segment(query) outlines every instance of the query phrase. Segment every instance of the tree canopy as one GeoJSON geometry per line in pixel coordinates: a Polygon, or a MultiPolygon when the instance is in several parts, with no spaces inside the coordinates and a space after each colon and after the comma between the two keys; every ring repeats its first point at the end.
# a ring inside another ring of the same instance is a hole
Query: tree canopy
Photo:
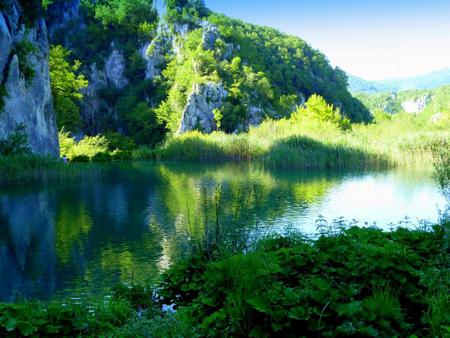
{"type": "Polygon", "coordinates": [[[65,49],[61,46],[51,46],[49,62],[52,94],[54,101],[54,106],[57,117],[57,124],[59,129],[63,128],[68,131],[77,131],[81,126],[80,110],[78,104],[83,97],[81,90],[87,87],[88,83],[84,76],[78,73],[81,63],[77,61],[69,63],[70,52],[65,49]]]}

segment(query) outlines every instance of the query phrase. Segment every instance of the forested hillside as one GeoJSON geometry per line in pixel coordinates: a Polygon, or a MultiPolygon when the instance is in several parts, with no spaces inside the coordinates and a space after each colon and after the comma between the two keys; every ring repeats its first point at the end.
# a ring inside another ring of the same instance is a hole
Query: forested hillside
{"type": "Polygon", "coordinates": [[[135,142],[152,146],[158,144],[168,135],[197,129],[206,132],[222,130],[228,133],[246,131],[250,125],[259,125],[266,117],[279,118],[289,115],[315,92],[340,109],[341,113],[357,123],[371,120],[368,110],[347,91],[347,79],[345,73],[330,66],[326,57],[299,38],[282,34],[274,29],[252,25],[214,13],[207,9],[203,1],[168,1],[165,20],[158,17],[152,0],[113,1],[109,0],[93,1],[60,0],[48,5],[47,14],[51,44],[63,46],[53,50],[55,59],[66,59],[69,66],[67,73],[81,74],[88,83],[71,90],[81,94],[64,101],[55,90],[59,127],[71,132],[92,135],[109,132],[117,132],[132,137],[135,142]],[[72,109],[59,103],[66,101],[72,109]]]}

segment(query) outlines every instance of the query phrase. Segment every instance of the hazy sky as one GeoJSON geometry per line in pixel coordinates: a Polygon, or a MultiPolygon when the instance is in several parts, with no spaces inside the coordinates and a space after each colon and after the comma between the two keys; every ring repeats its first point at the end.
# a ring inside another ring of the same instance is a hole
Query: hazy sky
{"type": "Polygon", "coordinates": [[[410,76],[450,67],[450,0],[275,0],[206,0],[207,7],[215,11],[253,23],[274,27],[282,31],[302,38],[327,55],[332,64],[340,67],[350,73],[368,79],[379,79],[410,76]]]}

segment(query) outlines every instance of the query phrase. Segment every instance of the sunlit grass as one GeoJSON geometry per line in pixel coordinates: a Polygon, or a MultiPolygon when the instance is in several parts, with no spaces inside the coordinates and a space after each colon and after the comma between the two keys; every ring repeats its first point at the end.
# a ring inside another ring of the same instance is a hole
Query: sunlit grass
{"type": "Polygon", "coordinates": [[[450,139],[450,131],[436,130],[418,125],[413,118],[407,116],[371,125],[353,125],[352,130],[344,132],[331,123],[308,120],[295,122],[288,120],[275,121],[271,120],[266,121],[257,127],[251,128],[247,134],[229,135],[219,132],[206,135],[196,131],[171,138],[156,154],[161,159],[214,161],[237,160],[257,160],[274,167],[313,168],[351,168],[374,167],[413,166],[430,166],[432,162],[431,145],[437,142],[447,144],[445,140],[450,139]]]}

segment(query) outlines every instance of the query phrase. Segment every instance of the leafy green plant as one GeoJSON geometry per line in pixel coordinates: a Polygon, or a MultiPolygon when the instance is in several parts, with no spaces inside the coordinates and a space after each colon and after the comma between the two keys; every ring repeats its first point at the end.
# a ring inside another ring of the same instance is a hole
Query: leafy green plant
{"type": "Polygon", "coordinates": [[[84,136],[81,140],[77,140],[68,133],[63,130],[59,134],[60,151],[61,157],[64,157],[73,162],[103,162],[115,160],[120,161],[127,161],[133,159],[144,159],[153,158],[153,153],[146,147],[137,148],[136,144],[131,138],[115,132],[109,132],[104,135],[90,136],[84,136]]]}
{"type": "Polygon", "coordinates": [[[301,123],[302,118],[309,118],[316,119],[320,121],[329,122],[336,125],[343,131],[351,129],[351,124],[350,120],[346,117],[341,115],[339,109],[335,109],[333,105],[329,105],[321,96],[314,94],[308,100],[305,104],[305,107],[301,107],[291,116],[291,120],[295,122],[297,121],[301,123]]]}
{"type": "Polygon", "coordinates": [[[446,237],[440,226],[433,229],[415,231],[402,229],[388,233],[375,229],[360,229],[355,227],[325,234],[317,240],[306,239],[300,236],[277,237],[264,240],[251,252],[223,257],[211,262],[201,256],[195,255],[187,261],[177,264],[167,272],[164,279],[165,302],[173,300],[185,309],[201,334],[211,336],[291,336],[295,334],[333,336],[337,333],[344,335],[383,336],[397,336],[432,333],[437,326],[443,331],[449,320],[438,316],[439,311],[448,311],[448,304],[444,305],[445,298],[437,298],[433,304],[428,301],[427,292],[433,292],[434,279],[426,280],[434,269],[449,269],[437,258],[441,253],[441,246],[446,237]],[[427,311],[433,311],[437,325],[427,321],[427,311]]]}
{"type": "Polygon", "coordinates": [[[5,102],[5,98],[8,94],[5,85],[1,84],[0,85],[0,114],[1,114],[4,108],[5,102]]]}
{"type": "Polygon", "coordinates": [[[13,132],[5,139],[0,141],[0,155],[6,156],[15,155],[25,155],[30,153],[30,150],[28,146],[28,137],[26,133],[25,127],[22,123],[21,125],[17,126],[14,132],[13,132]]]}
{"type": "Polygon", "coordinates": [[[57,117],[57,124],[59,129],[63,129],[67,131],[74,132],[78,131],[82,124],[79,107],[78,105],[83,97],[81,90],[87,87],[88,83],[83,75],[77,75],[81,64],[78,60],[72,64],[68,62],[71,53],[59,45],[50,47],[49,63],[52,93],[54,101],[54,107],[57,117]]]}

